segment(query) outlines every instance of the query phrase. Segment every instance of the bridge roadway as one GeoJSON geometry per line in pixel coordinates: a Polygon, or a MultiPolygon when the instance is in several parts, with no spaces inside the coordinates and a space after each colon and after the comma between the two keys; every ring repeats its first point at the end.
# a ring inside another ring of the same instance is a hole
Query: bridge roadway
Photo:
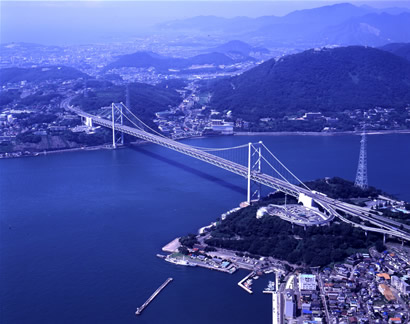
{"type": "MultiPolygon", "coordinates": [[[[324,208],[329,213],[332,218],[337,217],[344,221],[351,223],[366,230],[394,236],[404,240],[410,241],[410,233],[392,225],[391,221],[380,216],[374,217],[374,215],[365,208],[342,202],[328,197],[319,193],[315,193],[307,189],[292,184],[266,174],[253,171],[251,174],[251,180],[277,190],[281,191],[294,197],[298,198],[302,193],[312,198],[324,208]],[[352,216],[358,217],[363,220],[367,221],[380,228],[375,228],[352,222],[341,216],[338,211],[341,211],[352,216]]],[[[114,123],[114,129],[130,135],[165,147],[211,164],[246,178],[248,177],[248,168],[239,164],[230,161],[200,150],[179,142],[163,137],[151,134],[133,127],[114,123]]],[[[113,125],[112,121],[86,113],[70,106],[65,106],[80,116],[90,118],[96,124],[112,129],[113,125]]]]}

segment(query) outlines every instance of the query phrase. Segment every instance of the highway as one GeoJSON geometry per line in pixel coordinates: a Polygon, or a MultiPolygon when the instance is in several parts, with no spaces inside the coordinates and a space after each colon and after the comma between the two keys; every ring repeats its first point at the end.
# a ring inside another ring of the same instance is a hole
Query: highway
{"type": "MultiPolygon", "coordinates": [[[[368,209],[336,200],[319,193],[313,192],[305,188],[300,187],[263,173],[252,171],[250,175],[251,180],[290,195],[297,198],[302,194],[312,198],[327,211],[330,219],[337,217],[343,221],[366,230],[394,236],[403,240],[410,241],[410,233],[398,228],[401,224],[390,220],[378,215],[373,215],[368,209]],[[371,227],[351,221],[341,215],[339,211],[366,221],[378,227],[371,227]]],[[[244,166],[219,157],[182,143],[160,136],[148,133],[142,130],[113,122],[87,113],[69,106],[69,98],[62,102],[62,106],[74,112],[80,116],[90,118],[96,124],[125,133],[143,140],[151,142],[176,151],[213,165],[248,179],[248,168],[244,166]]]]}

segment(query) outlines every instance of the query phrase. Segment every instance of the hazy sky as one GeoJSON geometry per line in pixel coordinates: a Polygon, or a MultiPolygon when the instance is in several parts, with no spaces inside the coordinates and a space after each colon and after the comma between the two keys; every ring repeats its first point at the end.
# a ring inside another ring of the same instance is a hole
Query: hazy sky
{"type": "MultiPolygon", "coordinates": [[[[180,2],[214,2],[212,1],[224,2],[231,1],[229,2],[245,1],[245,2],[250,0],[177,0],[180,2]]],[[[263,0],[264,3],[265,2],[313,2],[310,0],[263,0]]],[[[388,2],[385,0],[351,0],[345,2],[373,2],[377,1],[382,2],[388,2]]],[[[114,1],[112,0],[70,0],[71,3],[72,1],[79,2],[88,2],[92,1],[95,2],[114,1]]],[[[26,1],[35,2],[40,2],[37,0],[7,0],[7,2],[28,2],[26,1]]],[[[172,0],[150,0],[150,2],[176,2],[178,1],[172,0]]],[[[42,0],[42,2],[67,2],[67,0],[42,0]]],[[[147,0],[122,0],[120,1],[141,2],[147,2],[147,0]]],[[[327,2],[330,0],[316,0],[319,1],[327,2]]],[[[256,2],[262,2],[262,1],[253,1],[256,2]]]]}
{"type": "MultiPolygon", "coordinates": [[[[348,1],[301,0],[250,1],[243,0],[237,1],[212,0],[208,1],[189,0],[179,1],[164,0],[160,1],[141,1],[137,0],[119,1],[98,0],[90,1],[77,0],[73,1],[24,1],[20,0],[6,1],[0,0],[0,43],[18,41],[48,43],[71,43],[76,36],[80,42],[88,42],[88,39],[80,39],[93,32],[99,33],[103,36],[115,30],[122,30],[135,33],[143,30],[154,24],[166,21],[202,15],[211,15],[229,18],[239,16],[256,17],[270,15],[281,16],[295,10],[311,8],[348,1]]],[[[374,7],[410,7],[410,1],[389,1],[378,0],[374,1],[349,1],[357,5],[365,3],[374,7]]]]}

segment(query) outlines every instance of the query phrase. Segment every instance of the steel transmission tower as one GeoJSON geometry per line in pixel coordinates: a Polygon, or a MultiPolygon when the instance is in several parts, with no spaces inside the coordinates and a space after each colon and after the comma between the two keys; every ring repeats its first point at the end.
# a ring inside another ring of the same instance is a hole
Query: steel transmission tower
{"type": "Polygon", "coordinates": [[[361,188],[362,189],[367,189],[368,187],[367,165],[367,149],[366,130],[364,126],[360,144],[361,143],[359,159],[358,167],[356,176],[355,185],[356,186],[361,188]]]}

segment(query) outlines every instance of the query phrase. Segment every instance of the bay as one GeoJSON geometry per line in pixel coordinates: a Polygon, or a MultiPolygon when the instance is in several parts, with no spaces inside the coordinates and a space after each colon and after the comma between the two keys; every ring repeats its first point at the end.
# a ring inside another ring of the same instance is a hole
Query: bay
{"type": "MultiPolygon", "coordinates": [[[[178,236],[196,232],[199,227],[209,224],[227,210],[235,207],[246,198],[246,180],[223,170],[153,144],[124,149],[76,152],[29,158],[0,160],[0,323],[157,323],[271,323],[271,299],[259,291],[250,296],[236,285],[247,272],[241,271],[231,275],[203,269],[172,265],[156,257],[162,246],[178,236]],[[168,276],[175,279],[136,319],[134,312],[168,276]]],[[[236,136],[185,140],[189,144],[210,147],[227,147],[262,140],[276,156],[303,181],[328,176],[338,176],[351,180],[355,177],[360,145],[360,136],[236,136]]],[[[410,134],[393,134],[368,136],[368,165],[369,183],[402,199],[410,200],[410,134]]]]}

